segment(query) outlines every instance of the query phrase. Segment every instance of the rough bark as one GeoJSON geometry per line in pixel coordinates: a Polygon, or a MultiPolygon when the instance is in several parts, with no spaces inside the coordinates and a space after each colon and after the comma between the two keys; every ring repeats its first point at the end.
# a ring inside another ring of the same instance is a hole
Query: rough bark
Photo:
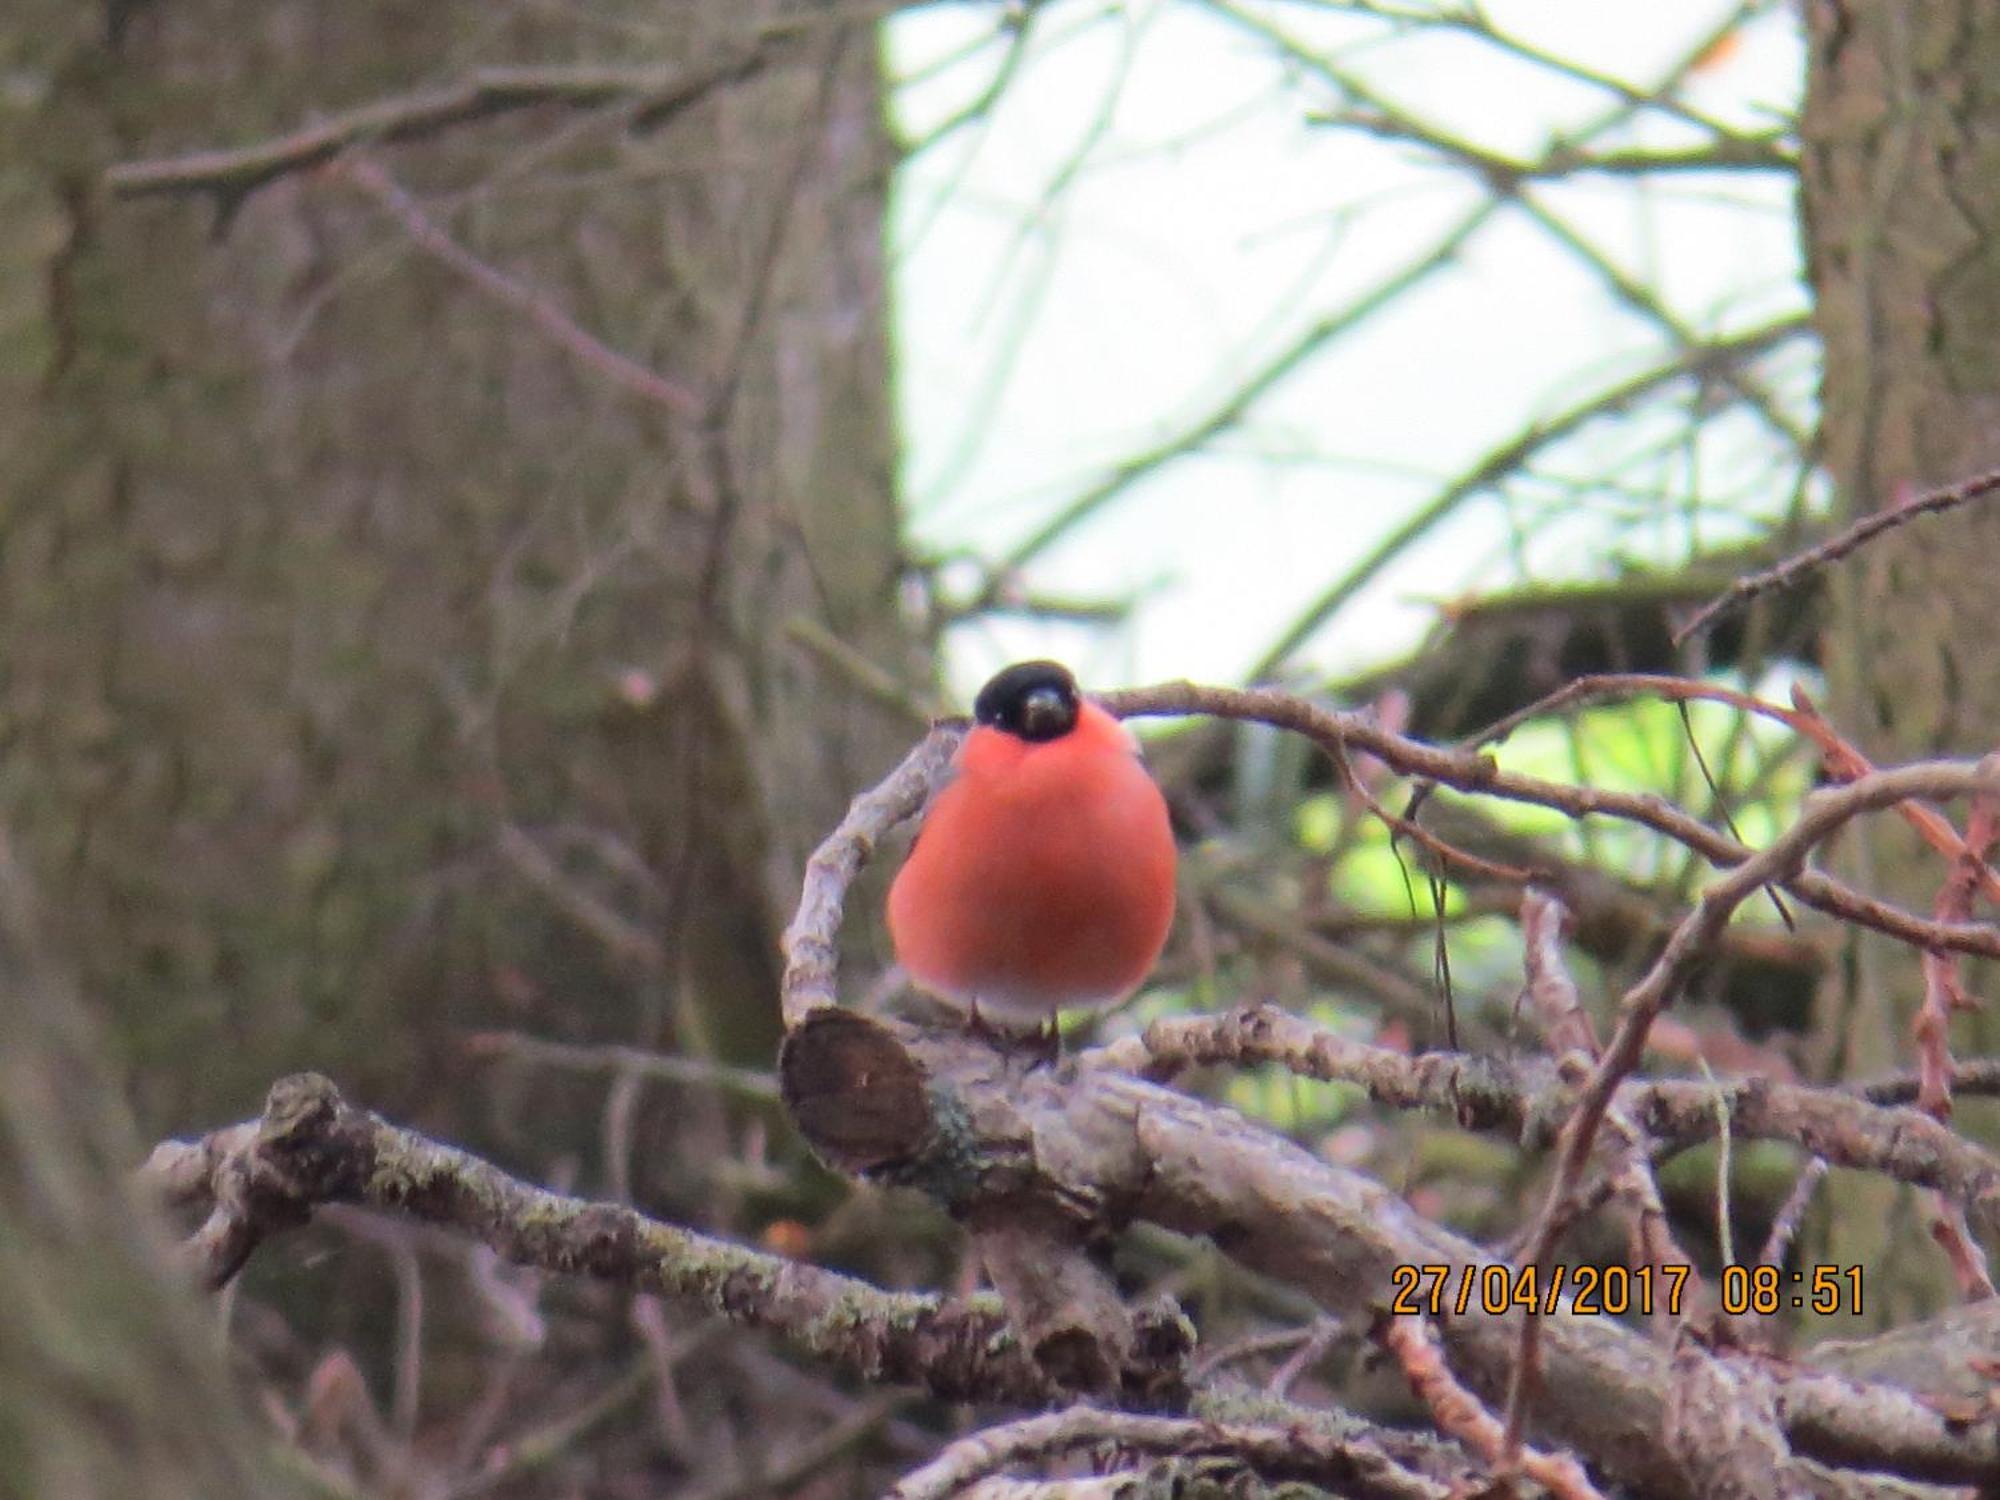
{"type": "Polygon", "coordinates": [[[505,1022],[765,1061],[775,1040],[775,939],[812,837],[889,757],[899,726],[789,640],[795,615],[905,675],[924,670],[898,619],[879,223],[886,157],[867,20],[765,4],[525,10],[193,0],[132,9],[114,46],[77,7],[34,6],[0,24],[29,127],[2,161],[5,330],[0,561],[0,808],[66,925],[88,991],[108,1000],[150,1119],[167,1125],[240,1112],[276,1071],[329,1066],[382,1100],[431,1106],[456,1025],[505,1022]],[[628,355],[699,393],[692,417],[647,406],[419,248],[381,207],[333,176],[278,175],[253,193],[112,198],[102,186],[112,163],[253,142],[495,63],[586,62],[700,71],[720,55],[743,65],[658,118],[554,105],[465,120],[370,152],[462,244],[628,355]],[[158,1066],[199,1047],[208,1067],[158,1066]]]}
{"type": "Polygon", "coordinates": [[[171,1274],[155,1220],[124,1190],[136,1140],[102,1066],[101,1039],[66,977],[37,945],[25,886],[5,845],[0,843],[0,1494],[12,1496],[125,1496],[138,1500],[247,1500],[290,1493],[262,1469],[260,1442],[236,1406],[212,1328],[181,1279],[171,1274]]]}
{"type": "MultiPolygon", "coordinates": [[[[1808,5],[1809,85],[1802,127],[1803,224],[1824,352],[1822,452],[1844,519],[2000,462],[2000,41],[2000,12],[1978,0],[1816,0],[1808,5]]],[[[1828,664],[1836,720],[1877,763],[1990,750],[2000,738],[2000,676],[1991,669],[1992,559],[2000,545],[2000,509],[1987,504],[1897,529],[1833,572],[1828,664]]],[[[1878,1184],[1838,1183],[1829,1199],[1834,1230],[1817,1247],[1818,1259],[1867,1262],[1883,1291],[1870,1302],[1884,1324],[1900,1322],[1952,1295],[1941,1257],[1929,1254],[1923,1202],[1878,1184]]],[[[1825,996],[1818,1028],[1827,1065],[1866,1074],[1908,1055],[1909,1024],[1921,993],[1917,969],[1858,932],[1825,996]]],[[[1905,906],[1928,910],[1946,873],[1935,853],[1887,820],[1855,832],[1845,848],[1849,871],[1870,888],[1905,906]]],[[[1989,1050],[1996,1037],[1991,1015],[1960,1023],[1960,1047],[1989,1050]]]]}

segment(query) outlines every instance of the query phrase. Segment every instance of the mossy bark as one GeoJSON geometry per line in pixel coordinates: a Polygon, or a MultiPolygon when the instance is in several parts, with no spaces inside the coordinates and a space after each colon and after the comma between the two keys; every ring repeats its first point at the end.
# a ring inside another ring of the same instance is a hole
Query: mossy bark
{"type": "MultiPolygon", "coordinates": [[[[2000,465],[2000,10],[1981,0],[1817,0],[1809,6],[1809,85],[1803,124],[1803,226],[1825,352],[1822,449],[1842,514],[1857,517],[1934,485],[2000,465]]],[[[1835,612],[1825,653],[1837,724],[1881,764],[1938,755],[1981,755],[2000,745],[2000,675],[1993,658],[2000,510],[1988,504],[1898,529],[1831,574],[1835,612]]],[[[1820,1260],[1866,1263],[1872,1322],[1898,1324],[1954,1295],[1942,1258],[1931,1245],[1924,1202],[1880,1180],[1829,1182],[1825,1231],[1807,1251],[1820,1260]]],[[[1923,990],[1916,954],[1858,933],[1851,937],[1817,1023],[1823,1061],[1844,1074],[1872,1074],[1910,1063],[1910,1020],[1923,990]]],[[[1930,911],[1945,868],[1897,819],[1883,817],[1848,835],[1837,856],[1858,882],[1911,909],[1930,911]]],[[[1989,1011],[1954,1027],[1961,1051],[1992,1051],[2000,1021],[1989,1011]]],[[[1961,1109],[1961,1118],[1978,1128],[1977,1110],[1961,1109]]]]}

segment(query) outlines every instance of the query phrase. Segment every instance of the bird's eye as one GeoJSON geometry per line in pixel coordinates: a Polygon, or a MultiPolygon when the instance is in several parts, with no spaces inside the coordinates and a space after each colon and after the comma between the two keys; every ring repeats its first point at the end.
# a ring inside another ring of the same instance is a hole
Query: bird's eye
{"type": "Polygon", "coordinates": [[[1032,741],[1053,739],[1069,732],[1075,726],[1076,710],[1075,703],[1054,686],[1035,688],[1020,699],[1018,710],[1019,726],[1016,732],[1023,738],[1032,741]]]}

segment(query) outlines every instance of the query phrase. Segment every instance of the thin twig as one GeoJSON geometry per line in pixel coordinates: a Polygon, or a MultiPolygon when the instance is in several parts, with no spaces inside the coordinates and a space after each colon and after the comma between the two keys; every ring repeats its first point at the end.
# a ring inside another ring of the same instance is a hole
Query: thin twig
{"type": "MultiPolygon", "coordinates": [[[[1572,1213],[1575,1195],[1599,1125],[1620,1083],[1638,1065],[1653,1019],[1673,1000],[1692,968],[1709,949],[1739,904],[1764,885],[1798,871],[1813,848],[1860,814],[1913,797],[1937,798],[2000,791],[2000,766],[1918,765],[1882,772],[1809,797],[1797,821],[1767,847],[1706,889],[1688,915],[1678,924],[1655,963],[1620,1002],[1621,1022],[1565,1128],[1555,1178],[1522,1262],[1536,1266],[1539,1280],[1549,1276],[1554,1248],[1572,1213]]],[[[1520,1349],[1510,1383],[1507,1418],[1510,1451],[1519,1443],[1528,1394],[1536,1378],[1536,1356],[1542,1319],[1522,1319],[1520,1349]]]]}
{"type": "Polygon", "coordinates": [[[765,64],[764,54],[753,49],[700,69],[581,66],[479,68],[460,81],[431,91],[376,101],[326,118],[286,135],[239,148],[200,151],[174,157],[116,164],[105,171],[104,184],[115,196],[131,198],[159,194],[208,193],[231,209],[251,193],[286,174],[322,166],[350,148],[413,140],[522,109],[546,106],[586,109],[622,104],[634,106],[634,125],[650,128],[722,87],[744,80],[765,64]]]}
{"type": "MultiPolygon", "coordinates": [[[[1098,701],[1120,716],[1206,714],[1267,724],[1301,733],[1335,757],[1359,751],[1376,757],[1399,773],[1461,790],[1560,810],[1573,817],[1609,816],[1639,824],[1676,840],[1717,866],[1738,867],[1755,857],[1751,849],[1659,797],[1554,782],[1502,770],[1490,756],[1437,747],[1393,733],[1363,714],[1331,712],[1289,693],[1258,689],[1233,689],[1179,682],[1103,694],[1098,701]]],[[[1774,881],[1805,904],[1845,922],[1877,930],[1921,948],[1939,948],[2000,958],[2000,929],[1981,923],[1940,923],[1908,913],[1855,890],[1823,872],[1798,868],[1782,872],[1774,881]]]]}
{"type": "Polygon", "coordinates": [[[1415,1393],[1425,1402],[1440,1430],[1459,1440],[1503,1473],[1514,1468],[1548,1489],[1559,1500],[1603,1500],[1579,1463],[1567,1454],[1545,1454],[1507,1442],[1500,1422],[1451,1374],[1436,1336],[1422,1317],[1392,1317],[1383,1319],[1378,1330],[1379,1341],[1396,1358],[1415,1393]]]}
{"type": "Polygon", "coordinates": [[[1819,1185],[1830,1168],[1826,1158],[1816,1155],[1809,1158],[1774,1219],[1758,1262],[1762,1266],[1777,1267],[1782,1265],[1796,1236],[1819,1185]]]}
{"type": "Polygon", "coordinates": [[[499,270],[458,244],[376,162],[357,156],[345,156],[322,169],[327,175],[352,184],[392,216],[419,247],[458,273],[487,296],[521,314],[556,345],[584,365],[646,401],[684,418],[705,411],[704,397],[688,385],[650,369],[587,332],[540,291],[499,270]]]}
{"type": "Polygon", "coordinates": [[[564,1043],[508,1030],[471,1033],[463,1039],[467,1053],[478,1058],[505,1058],[568,1071],[607,1072],[686,1085],[711,1087],[747,1098],[774,1099],[779,1095],[775,1077],[768,1072],[737,1067],[701,1058],[655,1052],[623,1045],[564,1043]]]}
{"type": "Polygon", "coordinates": [[[1673,633],[1676,646],[1705,628],[1722,614],[1772,590],[1788,587],[1817,568],[1842,560],[1875,538],[1925,515],[1947,512],[2000,490],[2000,470],[1983,473],[1915,496],[1901,504],[1875,511],[1829,538],[1768,569],[1741,578],[1673,633]]]}

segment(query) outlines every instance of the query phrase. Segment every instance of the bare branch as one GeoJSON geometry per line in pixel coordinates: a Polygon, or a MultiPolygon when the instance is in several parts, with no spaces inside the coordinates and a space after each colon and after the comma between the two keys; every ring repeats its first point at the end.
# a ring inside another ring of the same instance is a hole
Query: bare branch
{"type": "MultiPolygon", "coordinates": [[[[786,1097],[812,1145],[831,1164],[925,1192],[958,1215],[998,1202],[1069,1216],[1081,1225],[1116,1226],[1140,1219],[1183,1234],[1208,1236],[1239,1265],[1281,1279],[1331,1314],[1359,1322],[1370,1320],[1394,1293],[1396,1266],[1439,1266],[1454,1278],[1502,1263],[1416,1213],[1400,1196],[1228,1111],[1099,1066],[1052,1067],[1019,1049],[1001,1050],[957,1027],[934,1031],[881,1023],[838,1008],[818,1008],[788,1035],[780,1066],[786,1097]]],[[[1584,1455],[1620,1482],[1663,1495],[1689,1494],[1663,1436],[1666,1352],[1606,1319],[1580,1316],[1563,1306],[1537,1310],[1547,1357],[1546,1396],[1529,1411],[1539,1433],[1584,1455]]],[[[1524,1315],[1518,1308],[1501,1315],[1452,1318],[1441,1331],[1463,1380],[1490,1403],[1505,1391],[1524,1315]]],[[[1828,1417],[1814,1405],[1814,1423],[1837,1422],[1840,1444],[1866,1446],[1876,1467],[1933,1466],[1948,1423],[1941,1414],[1890,1422],[1828,1417]]],[[[2000,1473],[2000,1433],[1984,1427],[1959,1430],[1958,1475],[2000,1473]]]]}
{"type": "Polygon", "coordinates": [[[2000,471],[1990,471],[1913,497],[1867,515],[1839,533],[1770,568],[1742,577],[1675,632],[1676,644],[1693,636],[1722,614],[1772,590],[1788,587],[1818,568],[1843,559],[1877,537],[1923,516],[1952,510],[2000,490],[2000,471]]]}
{"type": "Polygon", "coordinates": [[[948,1398],[1042,1404],[1060,1394],[1012,1335],[1004,1311],[991,1298],[962,1302],[881,1290],[862,1281],[652,1220],[627,1208],[560,1195],[522,1183],[474,1155],[426,1139],[347,1103],[327,1079],[307,1073],[275,1083],[261,1118],[217,1131],[197,1141],[162,1143],[141,1172],[171,1203],[209,1211],[193,1248],[211,1285],[226,1283],[268,1236],[303,1224],[321,1203],[358,1203],[467,1233],[512,1262],[559,1274],[578,1274],[697,1304],[732,1321],[776,1331],[815,1356],[870,1380],[917,1385],[948,1398]]]}
{"type": "Polygon", "coordinates": [[[1097,1446],[1113,1446],[1136,1453],[1186,1458],[1217,1457],[1234,1460],[1266,1479],[1311,1481],[1366,1500],[1446,1500],[1453,1487],[1410,1471],[1364,1439],[1333,1440],[1305,1428],[1126,1414],[1083,1405],[987,1428],[954,1442],[923,1468],[908,1475],[890,1493],[891,1500],[947,1500],[981,1479],[1013,1466],[1047,1460],[1097,1446]]]}
{"type": "Polygon", "coordinates": [[[373,161],[351,156],[328,166],[325,172],[358,188],[397,220],[414,242],[491,298],[518,313],[580,363],[650,403],[684,418],[704,412],[706,399],[688,385],[661,374],[614,349],[585,330],[541,292],[483,261],[455,241],[373,161]]]}
{"type": "Polygon", "coordinates": [[[504,1058],[567,1071],[624,1074],[678,1084],[710,1087],[747,1098],[773,1100],[778,1092],[773,1073],[742,1068],[704,1058],[652,1051],[624,1045],[566,1043],[516,1032],[492,1031],[472,1033],[465,1038],[466,1051],[477,1058],[504,1058]]]}
{"type": "Polygon", "coordinates": [[[351,147],[415,140],[461,125],[540,105],[584,109],[628,103],[636,126],[651,127],[721,88],[745,79],[767,64],[767,54],[755,48],[699,68],[539,67],[479,68],[457,83],[432,91],[378,101],[332,116],[283,137],[239,148],[201,151],[175,157],[117,164],[104,173],[105,186],[117,197],[199,193],[213,194],[228,212],[257,189],[286,174],[321,166],[351,147]]]}
{"type": "Polygon", "coordinates": [[[1552,1052],[1559,1059],[1572,1051],[1591,1061],[1599,1055],[1600,1046],[1587,1011],[1583,1008],[1576,986],[1561,957],[1562,928],[1568,916],[1560,900],[1547,892],[1532,887],[1523,894],[1520,913],[1527,995],[1552,1052]]]}
{"type": "Polygon", "coordinates": [[[1381,1322],[1378,1338],[1398,1361],[1414,1392],[1425,1402],[1440,1430],[1460,1440],[1496,1467],[1516,1467],[1561,1500],[1601,1500],[1601,1495],[1575,1460],[1564,1454],[1548,1455],[1529,1450],[1507,1454],[1501,1424],[1470,1391],[1458,1382],[1447,1366],[1435,1333],[1421,1317],[1390,1317],[1381,1322]]]}
{"type": "Polygon", "coordinates": [[[1599,391],[1580,402],[1534,424],[1487,453],[1446,484],[1312,602],[1247,674],[1253,680],[1271,676],[1392,561],[1465,503],[1517,473],[1542,452],[1602,418],[1622,414],[1647,397],[1682,380],[1734,372],[1744,363],[1763,356],[1810,332],[1810,319],[1794,314],[1746,331],[1693,346],[1617,385],[1599,391]]]}
{"type": "Polygon", "coordinates": [[[820,845],[808,861],[800,904],[782,939],[787,962],[781,1000],[786,1028],[795,1028],[812,1009],[837,1004],[837,931],[846,890],[885,832],[917,812],[943,775],[964,734],[964,723],[947,721],[932,730],[879,785],[855,798],[838,827],[820,845]]]}
{"type": "MultiPolygon", "coordinates": [[[[1608,816],[1639,824],[1676,840],[1715,865],[1734,868],[1753,858],[1753,850],[1659,798],[1558,783],[1501,770],[1491,757],[1433,746],[1389,732],[1366,715],[1326,711],[1294,695],[1263,689],[1232,689],[1177,682],[1105,694],[1099,699],[1107,709],[1122,716],[1202,714],[1265,723],[1304,734],[1336,757],[1358,751],[1374,756],[1398,772],[1464,791],[1553,808],[1575,817],[1608,816]]],[[[1941,923],[1907,913],[1857,891],[1823,873],[1798,868],[1772,881],[1807,905],[1836,918],[1888,934],[1916,946],[2000,958],[2000,929],[1981,923],[1941,923]]],[[[1970,764],[1939,762],[1933,771],[1951,763],[1970,777],[1970,764]]]]}
{"type": "MultiPolygon", "coordinates": [[[[1920,959],[1924,982],[1924,998],[1914,1022],[1920,1077],[1918,1107],[1944,1121],[1951,1113],[1950,1079],[1953,1068],[1948,1025],[1953,1014],[1978,1007],[1965,991],[1960,977],[1961,961],[1958,955],[1927,952],[1920,959]]],[[[1970,914],[1974,894],[1992,874],[1986,862],[2000,834],[2000,819],[1991,796],[1975,797],[1963,843],[1941,887],[1933,914],[1940,921],[1965,920],[1970,914]]]]}
{"type": "Polygon", "coordinates": [[[1151,473],[1203,446],[1240,423],[1262,397],[1279,386],[1325,346],[1366,323],[1416,285],[1451,265],[1497,212],[1500,200],[1489,198],[1460,219],[1426,253],[1411,258],[1388,277],[1345,306],[1319,319],[1214,407],[1192,419],[1148,451],[1119,463],[1012,549],[995,567],[984,596],[965,607],[968,612],[989,605],[1010,578],[1076,527],[1151,473]]]}
{"type": "MultiPolygon", "coordinates": [[[[1812,848],[1863,812],[1915,797],[1933,799],[1992,792],[2000,786],[2000,761],[1975,765],[1921,764],[1878,772],[1840,788],[1811,795],[1797,820],[1773,843],[1704,890],[1646,974],[1621,998],[1619,1026],[1564,1128],[1555,1178],[1520,1261],[1536,1267],[1540,1280],[1552,1274],[1554,1248],[1575,1209],[1577,1190],[1598,1129],[1622,1081],[1638,1066],[1652,1022],[1677,995],[1690,970],[1715,941],[1738,905],[1767,883],[1782,882],[1800,869],[1812,848]]],[[[1529,1390],[1536,1378],[1541,1320],[1527,1319],[1522,1323],[1520,1351],[1510,1387],[1507,1421],[1510,1446],[1519,1441],[1529,1390]]],[[[1991,1236],[2000,1234],[2000,1220],[1988,1216],[1982,1224],[1991,1236]]]]}
{"type": "MultiPolygon", "coordinates": [[[[1533,1149],[1558,1138],[1576,1105],[1576,1093],[1552,1066],[1462,1053],[1431,1052],[1413,1056],[1346,1037],[1276,1007],[1254,1006],[1220,1015],[1168,1018],[1079,1058],[1079,1063],[1163,1079],[1191,1066],[1274,1063],[1314,1080],[1356,1083],[1382,1104],[1445,1114],[1464,1128],[1504,1134],[1533,1149]]],[[[1693,1079],[1627,1080],[1615,1094],[1615,1106],[1654,1139],[1679,1146],[1713,1138],[1719,1101],[1737,1138],[1788,1141],[1835,1164],[1937,1189],[2000,1234],[2000,1160],[1918,1111],[1881,1105],[1852,1091],[1782,1084],[1751,1078],[1714,1083],[1693,1079]]],[[[1875,1086],[1885,1093],[1913,1094],[1914,1079],[1875,1086]]]]}

